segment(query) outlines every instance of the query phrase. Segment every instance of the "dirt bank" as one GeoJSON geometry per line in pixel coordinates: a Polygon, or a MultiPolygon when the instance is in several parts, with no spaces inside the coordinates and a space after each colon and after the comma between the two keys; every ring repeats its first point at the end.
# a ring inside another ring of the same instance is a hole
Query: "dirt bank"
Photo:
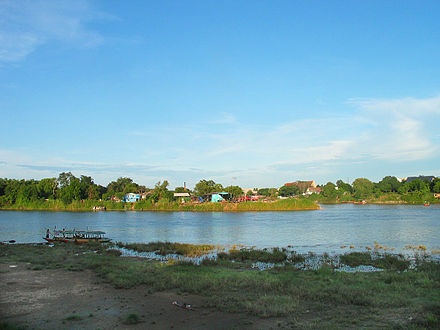
{"type": "Polygon", "coordinates": [[[12,325],[25,326],[34,329],[146,329],[247,329],[278,328],[281,321],[274,319],[261,319],[243,314],[231,314],[221,312],[204,307],[204,299],[198,296],[188,295],[183,296],[172,292],[162,292],[149,294],[147,286],[141,286],[134,289],[116,289],[109,285],[99,281],[94,273],[87,271],[73,272],[59,269],[53,270],[30,270],[30,265],[23,263],[0,263],[0,320],[12,325]],[[171,305],[175,300],[192,304],[193,310],[187,310],[171,305]],[[139,324],[125,324],[126,316],[134,313],[139,316],[139,324]]]}

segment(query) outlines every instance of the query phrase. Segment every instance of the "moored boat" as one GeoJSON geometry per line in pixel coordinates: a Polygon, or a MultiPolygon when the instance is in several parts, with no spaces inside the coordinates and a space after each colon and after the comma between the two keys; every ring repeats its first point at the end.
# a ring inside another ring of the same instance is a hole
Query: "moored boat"
{"type": "Polygon", "coordinates": [[[62,242],[85,243],[97,242],[101,243],[110,242],[109,238],[105,237],[105,232],[101,231],[92,231],[62,230],[55,230],[51,233],[49,229],[47,229],[46,236],[42,238],[49,242],[62,242]]]}

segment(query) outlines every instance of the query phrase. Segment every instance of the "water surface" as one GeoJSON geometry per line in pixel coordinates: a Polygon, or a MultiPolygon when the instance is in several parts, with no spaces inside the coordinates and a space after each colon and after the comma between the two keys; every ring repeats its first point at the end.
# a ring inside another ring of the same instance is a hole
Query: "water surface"
{"type": "Polygon", "coordinates": [[[77,212],[17,211],[0,211],[0,241],[15,240],[20,243],[35,242],[43,242],[42,236],[47,228],[103,230],[115,241],[132,242],[167,241],[201,244],[215,244],[226,245],[241,244],[260,248],[277,246],[282,247],[292,246],[299,252],[333,252],[340,253],[342,245],[353,245],[357,249],[363,249],[367,246],[373,247],[375,241],[382,245],[395,248],[395,252],[404,250],[405,245],[425,245],[430,250],[440,250],[440,206],[374,205],[345,205],[323,205],[321,210],[309,211],[275,212],[245,212],[239,213],[217,212],[77,212]]]}

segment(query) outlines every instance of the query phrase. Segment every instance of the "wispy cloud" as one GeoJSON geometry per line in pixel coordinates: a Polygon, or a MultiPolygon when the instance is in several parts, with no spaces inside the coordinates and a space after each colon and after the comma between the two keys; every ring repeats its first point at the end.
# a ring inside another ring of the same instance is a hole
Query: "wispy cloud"
{"type": "Polygon", "coordinates": [[[103,43],[103,36],[99,33],[89,28],[86,24],[90,21],[98,19],[115,19],[113,16],[98,12],[92,8],[88,1],[84,0],[68,1],[19,0],[8,1],[8,0],[0,1],[0,61],[7,62],[14,62],[21,61],[34,51],[41,45],[53,41],[78,47],[92,47],[103,43]]]}
{"type": "Polygon", "coordinates": [[[364,131],[364,137],[360,141],[366,146],[369,154],[374,158],[398,161],[411,161],[424,159],[438,155],[439,147],[433,143],[436,133],[429,127],[436,123],[440,125],[440,96],[432,98],[422,99],[408,98],[383,100],[385,99],[350,100],[351,103],[357,105],[360,109],[361,115],[367,120],[372,123],[374,127],[364,131]]]}
{"type": "MultiPolygon", "coordinates": [[[[140,143],[133,147],[134,153],[127,152],[118,159],[109,158],[100,162],[83,162],[80,155],[68,154],[73,159],[60,159],[0,150],[0,161],[7,161],[0,173],[25,173],[24,177],[54,175],[62,171],[91,175],[99,182],[108,182],[120,176],[129,176],[146,185],[166,179],[179,185],[184,181],[192,185],[202,178],[217,180],[225,184],[239,184],[245,186],[276,185],[288,180],[313,178],[327,182],[333,177],[341,178],[350,175],[369,175],[364,173],[345,173],[360,167],[364,170],[370,168],[373,175],[383,175],[372,169],[379,169],[385,164],[393,171],[397,171],[405,164],[406,169],[416,172],[432,170],[432,159],[439,159],[438,137],[440,96],[432,99],[349,100],[353,107],[352,112],[336,118],[323,113],[320,117],[296,120],[279,124],[251,125],[237,115],[234,124],[226,127],[194,122],[189,125],[174,127],[153,127],[144,135],[149,144],[140,143]],[[420,168],[424,164],[431,164],[428,169],[420,168]]],[[[136,134],[144,134],[141,130],[136,134]]]]}

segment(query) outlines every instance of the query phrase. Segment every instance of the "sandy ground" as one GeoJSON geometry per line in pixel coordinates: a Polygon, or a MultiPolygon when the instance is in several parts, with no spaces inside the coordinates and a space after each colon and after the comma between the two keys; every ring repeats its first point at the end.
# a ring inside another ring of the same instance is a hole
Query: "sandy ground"
{"type": "Polygon", "coordinates": [[[163,292],[148,294],[148,288],[143,286],[132,289],[116,289],[107,284],[99,282],[95,274],[90,271],[72,272],[61,270],[32,270],[28,269],[30,265],[23,263],[0,263],[0,320],[13,325],[22,326],[33,329],[222,329],[266,329],[283,327],[281,320],[271,319],[262,319],[243,314],[235,314],[225,313],[204,307],[204,298],[192,295],[182,296],[172,292],[163,292]],[[133,325],[124,324],[125,317],[131,313],[136,313],[140,318],[140,323],[133,325]],[[188,310],[174,306],[171,302],[176,301],[190,303],[194,309],[188,310]],[[82,319],[70,320],[66,319],[73,315],[77,315],[82,319]]]}

